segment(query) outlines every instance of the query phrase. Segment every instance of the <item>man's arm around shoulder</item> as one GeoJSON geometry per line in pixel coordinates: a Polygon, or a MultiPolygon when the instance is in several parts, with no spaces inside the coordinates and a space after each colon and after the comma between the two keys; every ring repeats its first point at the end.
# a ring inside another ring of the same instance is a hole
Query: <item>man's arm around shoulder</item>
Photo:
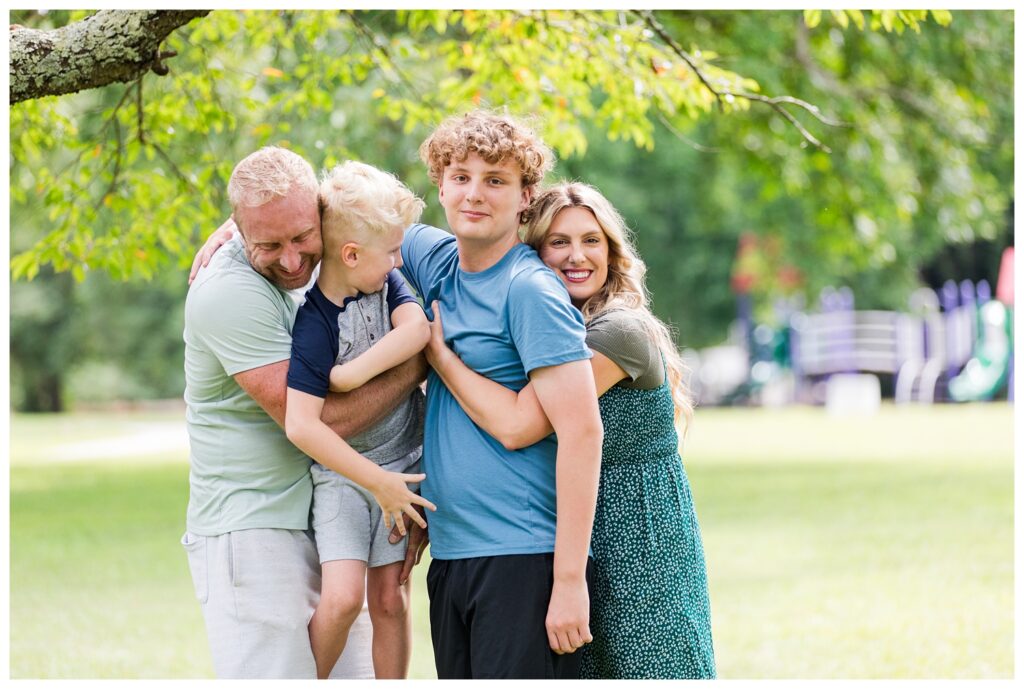
{"type": "MultiPolygon", "coordinates": [[[[329,393],[326,398],[321,417],[324,422],[343,438],[351,437],[364,431],[379,421],[401,403],[425,377],[427,368],[424,356],[420,354],[379,375],[357,389],[344,393],[329,393]]],[[[235,379],[243,390],[252,398],[284,429],[287,392],[287,376],[289,361],[285,360],[236,374],[235,379]]]]}

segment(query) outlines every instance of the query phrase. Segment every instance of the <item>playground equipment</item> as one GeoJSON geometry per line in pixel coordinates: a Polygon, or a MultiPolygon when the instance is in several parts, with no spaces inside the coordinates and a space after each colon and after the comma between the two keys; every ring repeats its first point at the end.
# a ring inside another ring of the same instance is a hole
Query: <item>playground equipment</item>
{"type": "Polygon", "coordinates": [[[894,398],[897,403],[907,403],[915,400],[926,403],[934,402],[936,385],[946,366],[946,332],[944,318],[940,311],[939,298],[932,289],[922,288],[912,294],[909,301],[910,312],[903,322],[902,338],[906,345],[905,356],[896,375],[894,398]]]}
{"type": "Polygon", "coordinates": [[[694,386],[702,404],[764,404],[772,406],[796,401],[822,404],[835,413],[868,413],[877,408],[881,395],[879,376],[892,376],[893,399],[898,403],[923,403],[991,400],[1009,385],[1012,400],[1013,349],[1012,342],[1012,310],[1005,303],[991,298],[991,289],[984,280],[975,285],[947,283],[941,296],[929,288],[918,289],[910,297],[907,311],[855,310],[852,292],[847,289],[824,289],[816,314],[794,309],[784,320],[789,325],[781,329],[737,320],[727,344],[687,354],[694,373],[694,386]]]}
{"type": "MultiPolygon", "coordinates": [[[[1013,248],[1009,247],[1004,252],[1001,263],[997,295],[999,299],[991,301],[987,283],[979,283],[978,302],[977,336],[972,357],[958,374],[951,378],[949,385],[950,397],[957,402],[990,400],[1012,377],[1013,354],[1012,337],[1013,273],[1013,248]]],[[[1012,381],[1009,388],[1012,400],[1012,381]]]]}
{"type": "Polygon", "coordinates": [[[949,381],[950,398],[959,402],[991,399],[1003,386],[1007,380],[1012,354],[1009,309],[999,301],[990,301],[981,307],[979,314],[981,323],[980,335],[974,356],[965,365],[962,371],[949,381]]]}
{"type": "Polygon", "coordinates": [[[877,374],[897,374],[904,362],[911,358],[915,325],[908,315],[895,312],[871,310],[855,311],[853,294],[847,287],[837,290],[826,288],[820,298],[821,312],[813,314],[795,314],[791,320],[793,369],[808,401],[823,401],[831,413],[870,413],[878,408],[881,398],[881,388],[877,374]]]}
{"type": "Polygon", "coordinates": [[[1004,250],[995,300],[988,281],[947,281],[938,292],[925,287],[911,294],[907,311],[855,310],[853,293],[848,287],[822,289],[817,311],[809,314],[797,297],[776,301],[775,320],[784,324],[780,329],[753,322],[750,288],[766,270],[757,260],[760,251],[754,238],[743,237],[732,282],[738,297],[738,316],[726,345],[688,354],[694,373],[694,388],[702,404],[754,404],[775,405],[793,402],[823,403],[834,413],[870,413],[878,407],[883,389],[879,376],[890,376],[896,403],[991,400],[1007,387],[1007,398],[1013,400],[1013,346],[1012,342],[1013,246],[1004,250]]]}
{"type": "Polygon", "coordinates": [[[992,299],[987,281],[955,283],[949,280],[938,295],[930,289],[920,289],[911,296],[908,312],[854,311],[852,295],[842,290],[826,290],[822,292],[820,314],[799,314],[792,319],[793,366],[799,380],[812,384],[824,382],[826,403],[836,395],[873,395],[878,385],[864,378],[857,389],[854,376],[894,375],[894,398],[897,403],[980,400],[993,398],[1007,382],[1012,359],[1012,332],[1008,307],[992,299]],[[840,388],[830,380],[838,374],[845,374],[840,388]]]}

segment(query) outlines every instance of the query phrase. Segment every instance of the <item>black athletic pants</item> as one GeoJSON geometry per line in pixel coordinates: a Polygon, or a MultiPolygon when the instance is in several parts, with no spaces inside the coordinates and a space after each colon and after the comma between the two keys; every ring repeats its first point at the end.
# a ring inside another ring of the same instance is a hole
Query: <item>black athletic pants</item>
{"type": "MultiPolygon", "coordinates": [[[[545,624],[553,580],[553,553],[498,556],[450,560],[432,560],[427,576],[431,630],[438,679],[579,679],[580,653],[559,655],[550,650],[545,624]]],[[[588,560],[586,577],[588,589],[592,590],[592,567],[588,560]]]]}

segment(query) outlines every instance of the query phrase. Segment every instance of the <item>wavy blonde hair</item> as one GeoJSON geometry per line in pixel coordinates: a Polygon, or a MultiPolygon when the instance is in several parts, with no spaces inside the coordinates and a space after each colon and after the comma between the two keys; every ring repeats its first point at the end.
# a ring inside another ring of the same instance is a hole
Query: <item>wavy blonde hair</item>
{"type": "Polygon", "coordinates": [[[445,170],[452,162],[460,162],[466,159],[470,153],[476,153],[490,164],[498,164],[506,160],[514,160],[521,171],[521,184],[524,189],[533,187],[541,181],[554,164],[554,157],[549,147],[525,123],[506,114],[497,114],[482,110],[476,110],[464,115],[451,117],[443,121],[420,146],[419,155],[428,168],[429,177],[433,183],[440,184],[445,170]]]}
{"type": "Polygon", "coordinates": [[[685,433],[693,418],[693,403],[686,382],[690,371],[680,355],[668,326],[655,316],[650,308],[650,296],[645,284],[646,266],[635,250],[630,231],[619,213],[599,191],[590,185],[577,182],[564,182],[541,191],[524,214],[525,229],[524,241],[539,252],[552,223],[559,212],[567,208],[584,208],[592,213],[606,236],[609,248],[607,280],[600,290],[585,302],[581,310],[586,323],[611,310],[627,310],[640,320],[646,333],[653,339],[664,359],[675,410],[674,417],[677,424],[682,424],[685,433]]]}
{"type": "Polygon", "coordinates": [[[404,229],[418,220],[425,204],[394,175],[364,163],[353,161],[347,161],[324,173],[319,191],[323,240],[333,250],[339,249],[346,241],[367,241],[399,228],[404,229]]]}

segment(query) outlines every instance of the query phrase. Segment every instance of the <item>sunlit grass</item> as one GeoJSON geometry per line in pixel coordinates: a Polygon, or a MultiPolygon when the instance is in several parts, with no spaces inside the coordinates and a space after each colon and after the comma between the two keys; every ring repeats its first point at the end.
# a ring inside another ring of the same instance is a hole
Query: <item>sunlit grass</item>
{"type": "Polygon", "coordinates": [[[1013,676],[1013,408],[1003,405],[965,407],[887,407],[876,417],[835,419],[818,409],[751,410],[702,410],[688,442],[687,464],[702,524],[709,571],[717,661],[721,677],[973,678],[1013,676]]]}
{"type": "MultiPolygon", "coordinates": [[[[974,405],[965,407],[885,408],[880,415],[864,419],[832,419],[818,409],[758,410],[701,410],[686,443],[686,464],[701,520],[709,570],[716,655],[721,678],[849,677],[1011,677],[1013,673],[1013,409],[1006,405],[974,405]]],[[[130,460],[60,461],[55,449],[77,441],[137,435],[140,429],[173,430],[181,425],[181,415],[14,416],[12,420],[11,517],[11,672],[13,677],[209,677],[212,673],[202,620],[180,545],[188,487],[187,457],[180,451],[155,452],[144,443],[130,460]]],[[[412,677],[434,677],[422,565],[414,582],[415,638],[412,677]]]]}

